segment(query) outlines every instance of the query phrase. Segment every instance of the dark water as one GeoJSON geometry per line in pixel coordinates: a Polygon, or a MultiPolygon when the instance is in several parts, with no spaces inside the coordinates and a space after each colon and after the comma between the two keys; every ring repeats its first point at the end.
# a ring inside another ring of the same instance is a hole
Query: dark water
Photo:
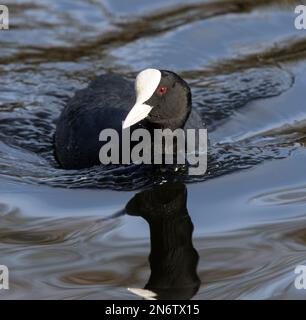
{"type": "Polygon", "coordinates": [[[0,292],[1,298],[86,299],[137,298],[135,288],[155,291],[157,298],[238,299],[305,298],[305,292],[296,290],[294,284],[296,265],[306,263],[306,199],[305,166],[306,120],[305,97],[306,75],[306,32],[294,29],[294,6],[304,1],[216,1],[162,1],[118,0],[58,1],[7,2],[10,12],[10,30],[0,32],[0,263],[9,266],[11,273],[11,290],[0,292]],[[67,171],[59,169],[53,157],[52,140],[55,121],[66,102],[78,88],[82,88],[97,75],[116,71],[133,80],[138,71],[147,67],[170,69],[180,73],[190,84],[193,94],[193,105],[200,113],[208,128],[210,142],[208,170],[204,176],[190,177],[183,172],[162,172],[133,167],[93,168],[89,170],[67,171]]]}

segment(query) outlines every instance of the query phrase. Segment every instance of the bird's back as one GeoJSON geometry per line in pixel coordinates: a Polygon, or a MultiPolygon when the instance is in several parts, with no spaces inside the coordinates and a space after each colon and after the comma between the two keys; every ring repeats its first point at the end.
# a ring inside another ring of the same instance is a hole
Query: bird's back
{"type": "Polygon", "coordinates": [[[99,135],[102,130],[108,128],[112,128],[116,130],[120,133],[122,129],[122,122],[135,101],[135,97],[133,83],[125,79],[118,75],[110,74],[97,77],[87,88],[77,91],[67,104],[57,122],[55,137],[55,154],[57,159],[63,168],[70,169],[78,169],[88,167],[99,164],[99,151],[102,144],[99,140],[99,135]]]}

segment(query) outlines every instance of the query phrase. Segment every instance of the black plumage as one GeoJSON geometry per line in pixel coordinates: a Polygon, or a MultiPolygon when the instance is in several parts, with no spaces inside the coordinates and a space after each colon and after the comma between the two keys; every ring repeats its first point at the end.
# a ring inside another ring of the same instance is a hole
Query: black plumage
{"type": "MultiPolygon", "coordinates": [[[[117,74],[107,74],[98,77],[84,89],[77,91],[67,104],[60,116],[57,122],[55,137],[55,156],[61,166],[66,169],[77,169],[86,168],[100,164],[99,157],[99,151],[103,143],[99,139],[99,135],[102,130],[110,128],[115,129],[121,137],[123,119],[124,120],[135,102],[135,96],[134,83],[117,74]]],[[[195,111],[191,112],[191,96],[190,89],[186,82],[173,72],[162,70],[160,83],[156,91],[146,103],[152,105],[153,109],[147,118],[131,127],[131,131],[138,127],[153,128],[167,128],[174,129],[182,127],[195,128],[203,127],[202,122],[199,116],[195,111]],[[167,86],[169,89],[166,95],[160,96],[158,89],[162,86],[167,86]]]]}

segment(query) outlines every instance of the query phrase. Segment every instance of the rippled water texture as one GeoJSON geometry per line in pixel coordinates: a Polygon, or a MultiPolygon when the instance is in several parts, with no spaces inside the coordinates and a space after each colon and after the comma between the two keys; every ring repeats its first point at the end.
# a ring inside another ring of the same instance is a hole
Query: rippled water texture
{"type": "Polygon", "coordinates": [[[306,263],[306,174],[305,166],[306,120],[305,97],[306,75],[306,32],[294,29],[294,6],[304,1],[196,0],[142,1],[138,0],[50,1],[7,1],[10,12],[10,31],[0,30],[0,261],[11,270],[11,290],[0,292],[0,298],[85,299],[136,299],[143,288],[155,292],[155,298],[238,299],[280,299],[305,298],[305,292],[296,290],[294,284],[296,265],[306,263]],[[53,137],[56,119],[67,101],[77,89],[83,88],[97,75],[112,72],[120,73],[132,81],[138,71],[149,66],[177,71],[188,81],[192,89],[193,105],[200,113],[208,129],[210,141],[208,171],[204,176],[189,177],[185,172],[163,171],[135,166],[94,168],[69,172],[59,168],[53,156],[53,137]]]}

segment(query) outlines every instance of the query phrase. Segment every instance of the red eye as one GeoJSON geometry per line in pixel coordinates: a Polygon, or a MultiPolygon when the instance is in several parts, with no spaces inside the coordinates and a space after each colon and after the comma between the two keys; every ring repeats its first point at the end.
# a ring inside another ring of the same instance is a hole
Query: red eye
{"type": "Polygon", "coordinates": [[[159,89],[159,93],[162,95],[166,93],[167,91],[167,87],[162,87],[159,89]]]}

